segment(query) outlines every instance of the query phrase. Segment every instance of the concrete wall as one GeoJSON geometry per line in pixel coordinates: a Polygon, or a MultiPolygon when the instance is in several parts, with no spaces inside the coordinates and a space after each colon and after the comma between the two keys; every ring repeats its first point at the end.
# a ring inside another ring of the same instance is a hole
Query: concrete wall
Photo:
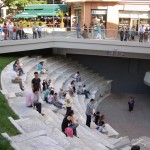
{"type": "Polygon", "coordinates": [[[112,92],[117,93],[143,93],[141,94],[148,93],[146,94],[150,93],[150,87],[146,86],[143,81],[145,73],[150,70],[150,60],[137,59],[125,58],[118,58],[112,57],[98,56],[78,55],[67,54],[71,57],[76,60],[77,60],[86,66],[95,70],[95,71],[100,73],[100,75],[106,77],[107,79],[111,79],[113,80],[112,87],[112,92]]]}

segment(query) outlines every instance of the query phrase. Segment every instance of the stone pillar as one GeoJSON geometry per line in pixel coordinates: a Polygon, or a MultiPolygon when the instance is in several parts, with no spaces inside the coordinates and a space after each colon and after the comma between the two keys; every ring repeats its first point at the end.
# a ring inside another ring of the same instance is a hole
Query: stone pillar
{"type": "Polygon", "coordinates": [[[115,5],[113,6],[108,6],[107,15],[107,37],[110,38],[117,38],[118,34],[118,28],[119,16],[119,12],[117,4],[115,7],[115,5]]]}
{"type": "Polygon", "coordinates": [[[90,25],[91,21],[91,2],[86,2],[84,7],[85,11],[85,13],[84,18],[85,16],[84,21],[86,22],[84,22],[88,27],[90,25]]]}
{"type": "Polygon", "coordinates": [[[5,19],[7,14],[6,15],[6,11],[8,8],[7,7],[3,7],[2,9],[1,7],[1,12],[2,16],[1,17],[5,19]]]}

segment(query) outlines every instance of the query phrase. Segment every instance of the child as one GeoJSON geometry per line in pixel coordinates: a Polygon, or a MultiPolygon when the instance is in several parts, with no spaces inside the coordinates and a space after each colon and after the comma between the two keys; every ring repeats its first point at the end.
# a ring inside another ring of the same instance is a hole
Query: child
{"type": "Polygon", "coordinates": [[[45,79],[44,79],[42,84],[43,86],[43,90],[44,92],[47,88],[47,83],[45,79]]]}
{"type": "Polygon", "coordinates": [[[13,30],[13,40],[16,40],[16,35],[17,29],[16,25],[14,25],[13,30]]]}

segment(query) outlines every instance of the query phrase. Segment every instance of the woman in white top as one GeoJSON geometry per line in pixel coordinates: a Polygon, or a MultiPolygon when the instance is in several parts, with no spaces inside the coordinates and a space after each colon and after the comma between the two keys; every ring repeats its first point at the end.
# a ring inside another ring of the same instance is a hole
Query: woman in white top
{"type": "Polygon", "coordinates": [[[54,91],[52,90],[48,96],[48,102],[49,104],[53,104],[54,100],[54,91]]]}

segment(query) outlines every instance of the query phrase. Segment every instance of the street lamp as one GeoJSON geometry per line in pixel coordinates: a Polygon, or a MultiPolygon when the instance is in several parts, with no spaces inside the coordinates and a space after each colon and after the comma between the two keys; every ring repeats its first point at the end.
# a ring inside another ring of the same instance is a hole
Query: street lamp
{"type": "Polygon", "coordinates": [[[54,0],[53,1],[53,38],[54,36],[54,0]]]}

